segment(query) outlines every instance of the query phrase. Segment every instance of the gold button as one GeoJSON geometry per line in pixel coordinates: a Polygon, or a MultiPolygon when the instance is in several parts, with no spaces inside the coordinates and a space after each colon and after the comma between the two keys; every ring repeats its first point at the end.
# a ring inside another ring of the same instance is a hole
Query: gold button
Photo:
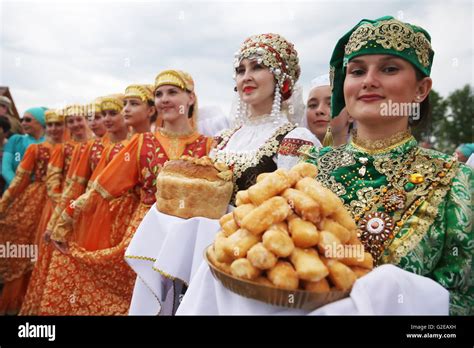
{"type": "Polygon", "coordinates": [[[410,182],[415,184],[419,184],[424,182],[424,178],[422,174],[416,173],[412,174],[410,174],[409,179],[410,182]]]}

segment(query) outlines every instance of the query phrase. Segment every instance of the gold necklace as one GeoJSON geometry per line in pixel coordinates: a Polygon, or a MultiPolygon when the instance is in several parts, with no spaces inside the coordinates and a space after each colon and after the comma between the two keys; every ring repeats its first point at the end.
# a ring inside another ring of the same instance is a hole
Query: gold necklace
{"type": "Polygon", "coordinates": [[[190,131],[182,133],[175,132],[164,129],[166,128],[161,127],[159,129],[158,127],[158,132],[162,135],[169,138],[186,138],[193,134],[196,131],[192,129],[191,131],[190,131]]]}
{"type": "Polygon", "coordinates": [[[360,151],[365,152],[370,155],[378,154],[382,153],[387,152],[406,143],[414,138],[411,133],[411,129],[407,129],[407,130],[400,132],[394,134],[386,139],[371,140],[360,138],[355,130],[353,130],[351,143],[354,147],[360,151]]]}

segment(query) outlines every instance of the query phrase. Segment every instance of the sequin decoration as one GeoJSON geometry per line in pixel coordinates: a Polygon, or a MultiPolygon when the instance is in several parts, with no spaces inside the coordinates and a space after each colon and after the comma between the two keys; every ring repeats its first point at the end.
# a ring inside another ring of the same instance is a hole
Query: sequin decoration
{"type": "Polygon", "coordinates": [[[382,203],[384,207],[386,212],[392,212],[396,210],[403,209],[405,206],[406,198],[406,194],[402,191],[394,189],[387,191],[382,200],[382,203]]]}

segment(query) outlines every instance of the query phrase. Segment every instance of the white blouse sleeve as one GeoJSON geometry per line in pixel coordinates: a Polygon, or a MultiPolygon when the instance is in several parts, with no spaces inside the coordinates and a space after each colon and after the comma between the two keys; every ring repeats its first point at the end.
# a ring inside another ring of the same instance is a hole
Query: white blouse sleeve
{"type": "Polygon", "coordinates": [[[310,132],[307,128],[301,127],[297,127],[287,134],[282,141],[279,148],[277,158],[277,167],[279,168],[290,169],[299,162],[302,147],[314,146],[318,148],[322,147],[321,143],[314,134],[310,132]]]}

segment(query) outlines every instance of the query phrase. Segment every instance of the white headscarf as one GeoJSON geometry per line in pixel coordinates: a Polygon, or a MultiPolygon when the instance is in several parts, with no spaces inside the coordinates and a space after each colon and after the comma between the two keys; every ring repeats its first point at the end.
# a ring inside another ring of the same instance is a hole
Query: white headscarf
{"type": "MultiPolygon", "coordinates": [[[[325,74],[317,77],[311,80],[311,88],[309,93],[308,96],[309,98],[309,95],[314,88],[325,86],[330,86],[330,81],[329,74],[325,74]]],[[[304,127],[310,129],[308,128],[307,115],[307,103],[305,103],[304,106],[304,115],[300,123],[301,127],[304,127]]]]}

